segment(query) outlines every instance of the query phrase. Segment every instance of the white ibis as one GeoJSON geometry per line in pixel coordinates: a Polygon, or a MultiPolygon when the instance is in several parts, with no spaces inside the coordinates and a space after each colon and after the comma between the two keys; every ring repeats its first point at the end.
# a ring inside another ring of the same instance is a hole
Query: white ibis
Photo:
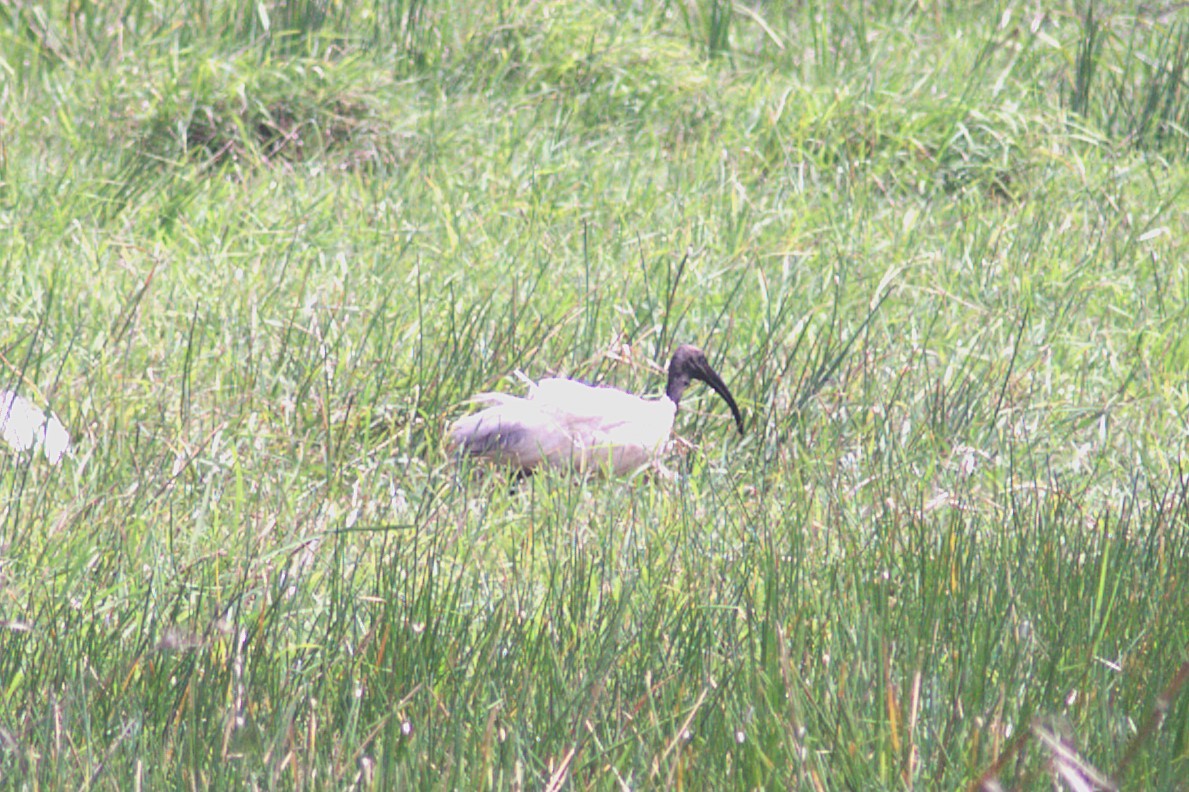
{"type": "Polygon", "coordinates": [[[53,415],[47,415],[37,408],[27,399],[11,391],[0,390],[0,439],[14,451],[18,453],[40,447],[51,464],[57,464],[70,450],[70,437],[62,423],[53,415]]]}
{"type": "Polygon", "coordinates": [[[709,364],[702,350],[686,344],[677,348],[671,360],[664,396],[650,400],[609,387],[598,387],[563,378],[546,378],[535,384],[530,380],[527,398],[496,392],[479,394],[471,400],[491,406],[457,421],[449,429],[449,446],[461,449],[464,453],[512,467],[527,475],[539,466],[622,475],[635,472],[656,461],[668,440],[680,399],[694,378],[705,382],[725,400],[734,417],[741,435],[745,431],[742,415],[726,385],[709,364]]]}

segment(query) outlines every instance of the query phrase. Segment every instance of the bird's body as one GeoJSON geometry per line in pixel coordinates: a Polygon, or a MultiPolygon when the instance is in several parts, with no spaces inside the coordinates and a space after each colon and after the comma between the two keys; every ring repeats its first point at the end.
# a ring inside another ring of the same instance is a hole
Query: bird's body
{"type": "Polygon", "coordinates": [[[646,399],[611,388],[590,386],[573,380],[550,378],[530,385],[528,396],[524,398],[502,393],[481,393],[475,400],[489,405],[488,409],[461,419],[451,427],[451,440],[470,454],[527,471],[542,466],[625,475],[643,467],[659,454],[671,430],[677,407],[668,398],[646,399]]]}
{"type": "Polygon", "coordinates": [[[40,447],[51,464],[57,464],[64,454],[70,453],[70,436],[61,422],[52,414],[47,415],[37,408],[27,399],[10,391],[0,390],[0,439],[14,451],[19,453],[40,447]]]}
{"type": "Polygon", "coordinates": [[[609,387],[593,386],[564,378],[548,378],[536,383],[530,382],[528,395],[523,398],[504,393],[482,393],[472,399],[489,407],[455,422],[449,430],[450,444],[469,454],[528,473],[541,466],[613,475],[628,475],[657,461],[670,435],[680,398],[691,377],[707,381],[729,404],[742,432],[742,419],[726,387],[706,362],[701,352],[692,347],[680,347],[671,364],[666,394],[658,398],[644,398],[609,387]]]}

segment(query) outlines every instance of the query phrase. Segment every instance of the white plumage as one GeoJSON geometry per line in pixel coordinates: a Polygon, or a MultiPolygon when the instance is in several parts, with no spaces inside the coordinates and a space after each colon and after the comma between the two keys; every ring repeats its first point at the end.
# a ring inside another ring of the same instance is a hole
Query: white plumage
{"type": "Polygon", "coordinates": [[[742,434],[743,420],[729,390],[708,363],[702,352],[691,346],[681,346],[670,363],[667,390],[660,398],[646,399],[614,388],[593,386],[565,378],[548,378],[536,383],[529,380],[528,395],[523,398],[504,393],[482,393],[471,399],[489,407],[455,422],[449,430],[449,444],[470,455],[529,472],[543,465],[555,468],[571,468],[584,472],[624,475],[634,472],[656,461],[668,440],[682,393],[694,378],[706,382],[727,401],[742,434]]]}
{"type": "Polygon", "coordinates": [[[62,423],[52,414],[47,416],[27,399],[10,391],[0,390],[0,438],[14,451],[18,453],[40,447],[51,464],[57,464],[70,448],[70,437],[62,423]]]}

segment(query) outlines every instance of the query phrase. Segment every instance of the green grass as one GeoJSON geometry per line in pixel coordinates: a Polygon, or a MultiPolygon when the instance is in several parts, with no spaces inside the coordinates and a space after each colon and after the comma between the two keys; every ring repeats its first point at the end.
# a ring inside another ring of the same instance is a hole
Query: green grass
{"type": "Polygon", "coordinates": [[[1189,384],[1189,26],[1175,4],[1063,3],[1043,11],[1010,3],[292,3],[52,3],[0,2],[0,384],[53,409],[73,432],[76,454],[56,468],[30,456],[0,455],[0,786],[7,788],[799,788],[804,789],[1045,788],[1098,774],[1128,789],[1184,789],[1189,773],[1189,555],[1189,384]],[[657,367],[678,342],[702,345],[743,406],[750,431],[740,440],[719,401],[693,390],[677,422],[676,483],[598,481],[545,473],[510,491],[506,476],[450,458],[442,434],[476,390],[519,388],[509,372],[560,372],[639,391],[659,391],[657,367]]]}

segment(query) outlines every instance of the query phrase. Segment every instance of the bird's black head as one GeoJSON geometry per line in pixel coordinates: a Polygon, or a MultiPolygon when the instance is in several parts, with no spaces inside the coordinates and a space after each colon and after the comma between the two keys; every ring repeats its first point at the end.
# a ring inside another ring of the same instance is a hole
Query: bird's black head
{"type": "Polygon", "coordinates": [[[703,381],[718,393],[727,403],[733,414],[740,434],[744,434],[744,422],[740,411],[726,385],[709,364],[703,352],[694,346],[682,345],[676,349],[669,365],[666,394],[675,404],[679,404],[685,390],[694,378],[703,381]]]}

